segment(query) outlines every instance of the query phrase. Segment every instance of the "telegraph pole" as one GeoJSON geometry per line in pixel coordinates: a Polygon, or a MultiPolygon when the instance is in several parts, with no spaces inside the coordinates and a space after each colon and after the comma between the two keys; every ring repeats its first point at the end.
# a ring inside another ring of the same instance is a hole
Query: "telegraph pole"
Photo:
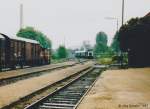
{"type": "Polygon", "coordinates": [[[66,45],[66,37],[64,35],[64,48],[66,45]]]}
{"type": "Polygon", "coordinates": [[[122,26],[124,23],[124,0],[122,0],[122,26]]]}
{"type": "Polygon", "coordinates": [[[118,17],[117,20],[117,33],[118,31],[118,26],[119,28],[118,24],[119,25],[118,21],[118,17]]]}
{"type": "MultiPolygon", "coordinates": [[[[124,23],[124,0],[122,0],[122,27],[124,23]]],[[[121,68],[123,68],[123,52],[121,50],[120,60],[121,64],[121,68]]]]}
{"type": "Polygon", "coordinates": [[[23,27],[23,4],[20,4],[20,29],[24,28],[23,27]]]}

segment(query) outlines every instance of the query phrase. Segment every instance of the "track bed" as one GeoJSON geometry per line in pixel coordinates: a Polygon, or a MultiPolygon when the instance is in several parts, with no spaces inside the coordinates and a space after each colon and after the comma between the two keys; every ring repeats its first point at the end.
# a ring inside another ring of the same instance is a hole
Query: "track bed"
{"type": "Polygon", "coordinates": [[[47,68],[41,68],[41,70],[34,71],[33,69],[33,72],[31,67],[29,72],[28,70],[30,69],[27,69],[28,72],[20,74],[16,74],[16,75],[4,78],[1,78],[0,81],[0,86],[2,86],[16,82],[22,80],[30,78],[39,76],[45,74],[52,72],[50,71],[58,70],[69,67],[71,67],[77,64],[78,63],[69,63],[71,64],[60,65],[56,65],[54,66],[53,64],[53,66],[49,68],[45,67],[47,68]]]}
{"type": "MultiPolygon", "coordinates": [[[[23,109],[24,105],[24,103],[22,108],[22,103],[20,107],[20,102],[18,104],[18,101],[22,101],[23,100],[24,102],[24,97],[28,102],[25,102],[25,106],[26,106],[36,101],[44,96],[48,95],[53,90],[55,90],[63,86],[61,84],[55,87],[56,84],[54,83],[60,83],[58,82],[64,80],[67,78],[73,75],[77,75],[78,74],[85,69],[89,68],[89,67],[93,66],[93,62],[87,62],[83,64],[78,64],[75,66],[59,70],[51,72],[52,73],[45,74],[37,77],[31,78],[16,82],[16,83],[11,84],[0,87],[0,107],[6,109],[23,109]],[[45,87],[49,87],[48,90],[48,91],[50,91],[49,93],[45,93],[45,92],[45,88],[47,90],[45,87]],[[32,98],[32,95],[36,97],[32,99],[34,100],[33,101],[28,98],[32,98]],[[12,108],[12,107],[17,104],[18,105],[17,108],[12,108]],[[45,94],[41,94],[41,90],[42,90],[45,94]]],[[[68,81],[65,83],[64,81],[63,85],[68,83],[68,81]]]]}
{"type": "Polygon", "coordinates": [[[98,76],[99,76],[101,72],[100,69],[91,69],[93,70],[88,70],[79,77],[68,83],[68,84],[61,88],[57,90],[45,97],[35,103],[31,105],[24,109],[71,109],[76,108],[84,96],[91,87],[95,81],[98,76]]]}

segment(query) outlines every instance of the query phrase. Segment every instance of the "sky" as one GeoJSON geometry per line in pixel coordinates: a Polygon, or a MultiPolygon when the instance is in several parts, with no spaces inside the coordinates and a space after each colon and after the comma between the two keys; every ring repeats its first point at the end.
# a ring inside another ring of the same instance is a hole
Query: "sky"
{"type": "MultiPolygon", "coordinates": [[[[113,20],[109,20],[105,18],[107,17],[111,17],[118,18],[119,24],[119,28],[121,25],[121,14],[122,0],[0,0],[0,32],[11,36],[15,36],[20,27],[20,21],[19,8],[21,3],[24,5],[23,24],[24,27],[29,26],[35,27],[38,31],[39,30],[48,36],[52,41],[52,46],[55,50],[59,45],[65,44],[65,46],[69,48],[73,48],[81,46],[83,41],[90,41],[91,46],[92,45],[96,44],[95,43],[96,34],[101,31],[104,31],[108,36],[109,44],[110,44],[115,33],[117,29],[117,23],[115,19],[113,20]]],[[[135,17],[141,17],[145,15],[150,12],[150,0],[125,0],[125,22],[129,20],[130,18],[135,17]]]]}

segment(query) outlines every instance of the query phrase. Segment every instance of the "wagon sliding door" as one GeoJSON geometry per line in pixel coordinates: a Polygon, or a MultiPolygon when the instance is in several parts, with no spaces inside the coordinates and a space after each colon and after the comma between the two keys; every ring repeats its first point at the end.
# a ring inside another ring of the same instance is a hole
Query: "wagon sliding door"
{"type": "Polygon", "coordinates": [[[0,38],[0,72],[2,69],[2,40],[0,38]]]}
{"type": "Polygon", "coordinates": [[[4,68],[9,68],[10,66],[10,40],[6,38],[1,38],[0,41],[0,70],[2,70],[4,68]]]}
{"type": "Polygon", "coordinates": [[[0,70],[2,70],[2,68],[5,68],[5,39],[0,39],[0,70]]]}
{"type": "Polygon", "coordinates": [[[31,43],[31,54],[32,66],[35,66],[36,64],[36,44],[31,43]]]}
{"type": "Polygon", "coordinates": [[[31,49],[32,51],[31,43],[28,43],[28,41],[25,45],[25,62],[27,66],[32,66],[32,56],[31,49]]]}
{"type": "MultiPolygon", "coordinates": [[[[16,65],[16,61],[17,55],[16,53],[17,49],[17,42],[13,40],[10,41],[9,52],[7,53],[7,57],[9,57],[8,60],[9,58],[8,65],[9,67],[13,69],[15,69],[16,65]]],[[[7,49],[8,49],[8,48],[7,47],[7,49]]]]}

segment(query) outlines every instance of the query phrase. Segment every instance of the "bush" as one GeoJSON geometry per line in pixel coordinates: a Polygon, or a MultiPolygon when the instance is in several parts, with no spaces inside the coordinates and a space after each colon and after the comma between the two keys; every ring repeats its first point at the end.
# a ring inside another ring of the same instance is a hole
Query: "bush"
{"type": "Polygon", "coordinates": [[[98,63],[101,64],[108,65],[113,63],[112,58],[100,58],[99,60],[98,58],[98,63]]]}

